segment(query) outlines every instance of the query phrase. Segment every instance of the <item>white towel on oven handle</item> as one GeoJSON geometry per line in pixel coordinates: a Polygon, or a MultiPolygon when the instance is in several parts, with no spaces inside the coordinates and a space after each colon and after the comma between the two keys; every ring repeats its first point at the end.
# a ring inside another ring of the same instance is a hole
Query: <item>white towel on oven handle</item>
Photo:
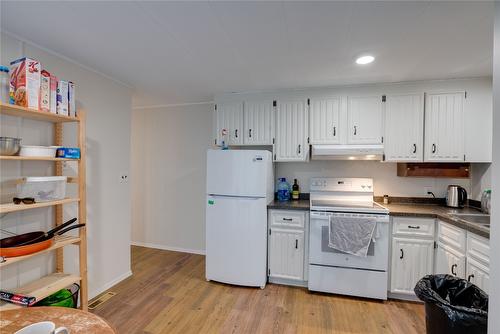
{"type": "Polygon", "coordinates": [[[329,221],[329,234],[328,247],[335,249],[344,253],[362,257],[366,257],[367,255],[369,246],[374,238],[377,221],[371,217],[351,217],[335,216],[331,215],[329,221]]]}

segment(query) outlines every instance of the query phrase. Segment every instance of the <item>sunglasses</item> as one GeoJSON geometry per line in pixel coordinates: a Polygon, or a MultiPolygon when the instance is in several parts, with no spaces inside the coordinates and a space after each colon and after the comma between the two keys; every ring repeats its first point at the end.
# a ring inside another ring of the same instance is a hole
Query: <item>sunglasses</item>
{"type": "Polygon", "coordinates": [[[21,204],[21,201],[24,204],[33,204],[35,203],[35,199],[30,197],[23,198],[19,198],[15,197],[13,199],[14,204],[21,204]]]}

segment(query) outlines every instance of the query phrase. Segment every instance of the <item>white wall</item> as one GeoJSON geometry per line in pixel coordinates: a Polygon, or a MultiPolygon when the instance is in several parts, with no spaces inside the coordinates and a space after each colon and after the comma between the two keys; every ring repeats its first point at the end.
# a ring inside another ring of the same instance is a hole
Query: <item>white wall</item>
{"type": "Polygon", "coordinates": [[[489,312],[489,325],[488,332],[492,334],[500,333],[500,317],[497,316],[500,314],[500,194],[500,98],[500,2],[496,2],[495,7],[494,49],[494,68],[493,81],[494,99],[493,104],[494,108],[493,119],[493,150],[492,183],[493,187],[492,196],[492,224],[490,236],[491,257],[490,276],[491,280],[490,287],[489,312]]]}
{"type": "MultiPolygon", "coordinates": [[[[119,183],[119,174],[123,172],[128,173],[130,164],[130,142],[131,90],[99,74],[28,43],[24,43],[2,32],[1,37],[1,63],[5,64],[14,59],[25,55],[39,60],[44,68],[60,77],[74,81],[77,87],[76,96],[79,109],[87,111],[87,204],[89,297],[93,296],[130,274],[130,185],[119,183]]],[[[24,144],[52,145],[52,125],[47,123],[20,119],[15,117],[1,116],[1,136],[20,136],[24,144]]],[[[50,272],[52,268],[51,254],[2,269],[1,282],[2,288],[8,289],[30,281],[50,272]]],[[[18,233],[34,230],[47,229],[52,223],[52,209],[38,209],[19,213],[9,214],[2,218],[2,228],[18,233]]],[[[50,175],[52,171],[51,163],[42,162],[26,162],[4,161],[0,164],[2,181],[29,175],[50,175]]],[[[78,260],[76,247],[65,247],[65,265],[68,272],[77,271],[78,260]]],[[[69,145],[76,145],[76,127],[72,125],[65,125],[64,144],[69,145]]],[[[68,205],[64,207],[65,219],[75,216],[77,205],[68,205]]],[[[12,195],[9,189],[3,189],[1,202],[11,201],[12,195]]],[[[69,163],[66,170],[69,174],[74,173],[76,164],[69,163]]],[[[69,186],[69,192],[76,192],[74,186],[69,186]]]]}
{"type": "Polygon", "coordinates": [[[429,197],[426,191],[432,191],[438,197],[444,197],[447,185],[452,184],[457,184],[462,186],[466,189],[468,193],[472,193],[471,179],[430,178],[402,177],[397,176],[397,163],[383,163],[375,161],[311,161],[307,163],[290,163],[288,162],[276,163],[275,178],[286,177],[289,182],[293,182],[293,178],[297,178],[302,192],[309,192],[309,179],[312,177],[319,177],[323,176],[332,177],[368,177],[374,179],[374,188],[376,196],[381,196],[386,194],[390,196],[419,197],[429,197]]]}
{"type": "Polygon", "coordinates": [[[132,192],[133,196],[132,215],[132,240],[134,244],[166,249],[199,253],[203,253],[205,248],[205,206],[206,180],[206,150],[210,147],[212,135],[212,115],[213,105],[208,104],[132,110],[132,192]]]}

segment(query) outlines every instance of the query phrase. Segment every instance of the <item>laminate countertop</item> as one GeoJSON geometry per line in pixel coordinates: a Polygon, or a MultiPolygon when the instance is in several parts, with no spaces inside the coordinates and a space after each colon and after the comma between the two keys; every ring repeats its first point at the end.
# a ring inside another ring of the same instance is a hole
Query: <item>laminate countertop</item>
{"type": "Polygon", "coordinates": [[[481,214],[481,211],[477,209],[471,208],[456,209],[434,204],[385,204],[379,203],[389,210],[391,216],[402,217],[418,217],[437,218],[445,222],[463,229],[489,239],[490,231],[489,225],[487,226],[469,221],[464,217],[458,218],[451,215],[456,214],[481,214]]]}
{"type": "MultiPolygon", "coordinates": [[[[463,214],[481,214],[479,210],[472,208],[455,209],[446,207],[441,205],[431,204],[414,204],[410,203],[406,204],[399,203],[395,204],[385,204],[379,203],[388,209],[391,216],[398,217],[411,217],[432,218],[436,218],[455,226],[489,239],[490,232],[490,228],[487,226],[472,222],[463,217],[459,218],[452,216],[452,214],[460,213],[463,214]]],[[[275,200],[268,204],[268,209],[291,210],[299,210],[308,211],[310,207],[310,203],[309,200],[304,200],[280,202],[280,201],[275,200]]]]}
{"type": "Polygon", "coordinates": [[[270,203],[268,204],[267,208],[269,209],[290,210],[298,210],[309,211],[310,207],[310,203],[309,199],[300,199],[298,200],[282,201],[274,200],[270,203]]]}

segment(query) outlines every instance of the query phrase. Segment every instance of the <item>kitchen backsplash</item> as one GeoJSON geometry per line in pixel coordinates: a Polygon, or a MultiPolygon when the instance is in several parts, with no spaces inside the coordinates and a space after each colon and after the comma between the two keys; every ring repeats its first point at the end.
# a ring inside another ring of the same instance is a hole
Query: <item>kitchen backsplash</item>
{"type": "Polygon", "coordinates": [[[375,196],[380,196],[387,194],[391,196],[428,197],[427,191],[432,191],[436,197],[444,197],[448,184],[456,184],[464,187],[467,191],[471,199],[480,199],[482,190],[489,187],[491,183],[489,169],[489,164],[471,164],[472,172],[472,177],[468,179],[432,178],[397,177],[396,173],[397,163],[383,163],[375,161],[311,161],[304,163],[300,162],[294,163],[289,162],[283,163],[275,163],[275,177],[285,177],[291,182],[295,177],[298,181],[302,192],[309,192],[309,178],[314,177],[368,177],[374,179],[375,196]]]}

